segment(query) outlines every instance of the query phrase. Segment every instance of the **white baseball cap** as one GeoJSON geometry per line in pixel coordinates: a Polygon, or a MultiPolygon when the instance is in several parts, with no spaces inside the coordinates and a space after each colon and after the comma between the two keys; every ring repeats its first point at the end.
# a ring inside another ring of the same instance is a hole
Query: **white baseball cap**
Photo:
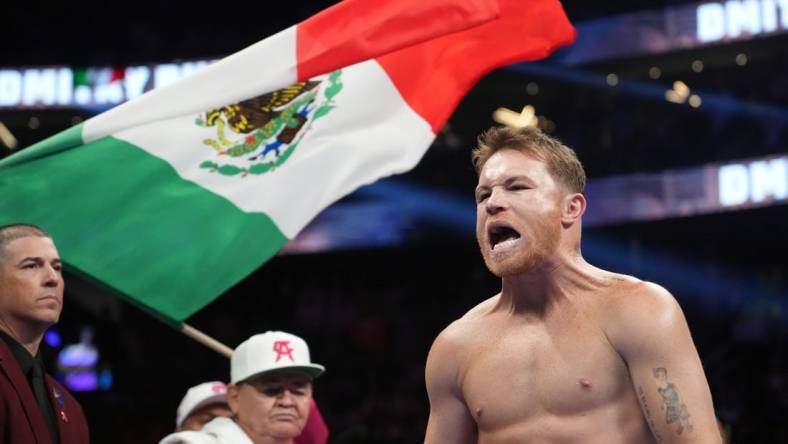
{"type": "Polygon", "coordinates": [[[234,350],[231,360],[231,383],[236,383],[274,371],[287,370],[302,372],[314,378],[323,373],[325,369],[322,365],[312,363],[308,346],[302,338],[282,331],[268,331],[262,334],[255,335],[243,342],[234,350]]]}
{"type": "Polygon", "coordinates": [[[210,381],[194,386],[188,389],[177,410],[176,421],[176,427],[180,427],[188,416],[196,410],[204,406],[217,403],[227,403],[227,387],[225,383],[218,381],[210,381]]]}

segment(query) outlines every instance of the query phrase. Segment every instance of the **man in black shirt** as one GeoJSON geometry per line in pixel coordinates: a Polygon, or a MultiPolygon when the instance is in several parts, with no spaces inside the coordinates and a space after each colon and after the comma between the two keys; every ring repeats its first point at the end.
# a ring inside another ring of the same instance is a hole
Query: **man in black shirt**
{"type": "Polygon", "coordinates": [[[53,241],[47,233],[33,225],[15,224],[0,227],[0,443],[52,442],[56,444],[87,443],[89,439],[87,424],[79,404],[66,390],[45,372],[39,350],[40,343],[47,328],[57,323],[62,308],[64,285],[62,275],[62,264],[53,241]]]}

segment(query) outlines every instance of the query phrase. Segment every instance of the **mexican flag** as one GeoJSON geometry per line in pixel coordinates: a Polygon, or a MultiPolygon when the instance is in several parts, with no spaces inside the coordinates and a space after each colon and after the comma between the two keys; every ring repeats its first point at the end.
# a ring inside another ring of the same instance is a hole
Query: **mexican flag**
{"type": "Polygon", "coordinates": [[[68,267],[171,321],[182,322],[267,261],[325,207],[364,184],[414,168],[464,94],[487,72],[504,64],[541,58],[574,39],[575,32],[556,0],[501,0],[497,2],[403,1],[381,3],[368,0],[342,3],[316,17],[261,42],[167,88],[154,91],[85,122],[0,162],[0,223],[32,222],[51,232],[68,267]],[[407,27],[413,19],[419,27],[420,34],[407,27]],[[360,12],[373,17],[368,22],[357,19],[360,12]],[[353,31],[342,38],[337,30],[353,31]],[[354,2],[356,9],[341,8],[354,2]]]}

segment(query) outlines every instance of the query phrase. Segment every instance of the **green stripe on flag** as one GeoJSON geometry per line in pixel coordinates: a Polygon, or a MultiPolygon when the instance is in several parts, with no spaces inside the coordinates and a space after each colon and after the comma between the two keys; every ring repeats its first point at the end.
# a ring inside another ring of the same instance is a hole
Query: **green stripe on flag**
{"type": "Polygon", "coordinates": [[[0,161],[0,174],[4,174],[4,169],[36,159],[47,156],[50,156],[69,149],[81,146],[83,143],[82,136],[83,124],[78,124],[31,146],[11,156],[0,161]]]}
{"type": "Polygon", "coordinates": [[[9,158],[13,167],[0,162],[0,224],[27,222],[37,224],[52,234],[64,261],[71,267],[154,312],[176,322],[182,321],[206,305],[269,259],[288,241],[266,214],[244,212],[224,198],[180,177],[168,163],[122,140],[106,138],[53,156],[44,156],[21,162],[9,158]]]}

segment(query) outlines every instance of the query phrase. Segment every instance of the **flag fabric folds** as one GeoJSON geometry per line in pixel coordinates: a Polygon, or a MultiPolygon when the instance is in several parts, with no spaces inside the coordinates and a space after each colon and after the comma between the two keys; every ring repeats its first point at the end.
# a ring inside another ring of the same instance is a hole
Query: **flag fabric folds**
{"type": "MultiPolygon", "coordinates": [[[[557,0],[501,0],[491,7],[483,2],[455,2],[479,7],[479,15],[450,9],[454,2],[442,1],[441,12],[414,9],[424,15],[422,23],[442,23],[443,28],[421,39],[410,30],[399,44],[384,27],[398,28],[408,22],[407,16],[387,16],[363,1],[378,28],[366,31],[360,23],[344,26],[364,38],[356,40],[313,29],[302,38],[319,51],[302,46],[296,53],[309,55],[310,63],[300,64],[288,79],[261,80],[252,88],[235,90],[223,96],[223,87],[269,75],[261,66],[275,61],[291,50],[281,33],[274,36],[264,62],[240,63],[243,52],[232,56],[223,74],[197,75],[116,108],[0,162],[0,223],[33,222],[52,233],[67,264],[74,270],[106,286],[168,320],[180,323],[267,261],[325,207],[350,192],[381,177],[403,172],[416,165],[460,100],[482,75],[503,64],[545,57],[559,46],[572,42],[575,33],[557,0]],[[455,25],[447,27],[442,16],[453,17],[455,25]]],[[[314,23],[331,26],[335,19],[317,15],[314,23]]]]}

